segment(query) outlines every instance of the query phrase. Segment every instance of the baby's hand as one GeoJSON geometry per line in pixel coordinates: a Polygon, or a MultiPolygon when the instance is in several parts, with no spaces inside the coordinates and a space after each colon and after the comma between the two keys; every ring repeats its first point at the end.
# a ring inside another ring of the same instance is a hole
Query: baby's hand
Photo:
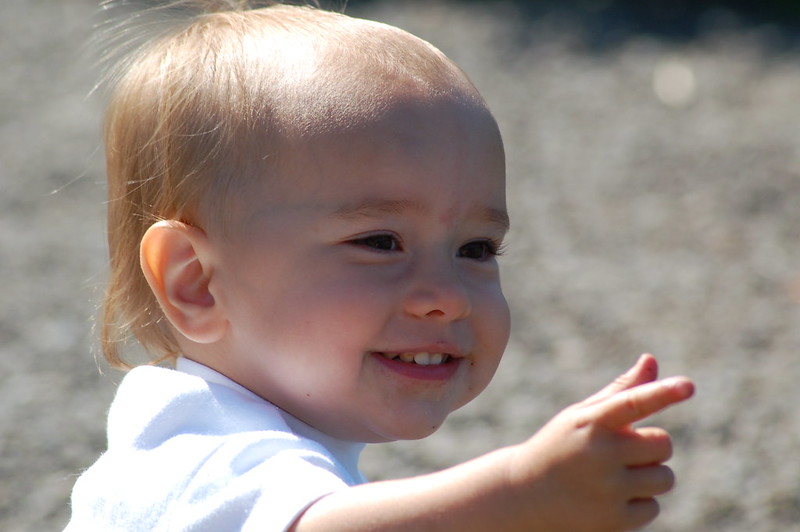
{"type": "Polygon", "coordinates": [[[669,434],[660,428],[633,428],[633,424],[671,405],[687,399],[693,394],[694,386],[690,380],[680,377],[656,381],[658,370],[655,358],[645,354],[630,370],[595,395],[562,411],[528,441],[516,447],[509,475],[522,498],[515,501],[525,514],[541,525],[536,530],[580,532],[616,532],[640,528],[654,519],[660,510],[654,497],[670,490],[674,483],[673,471],[662,463],[670,458],[672,451],[669,434]]]}

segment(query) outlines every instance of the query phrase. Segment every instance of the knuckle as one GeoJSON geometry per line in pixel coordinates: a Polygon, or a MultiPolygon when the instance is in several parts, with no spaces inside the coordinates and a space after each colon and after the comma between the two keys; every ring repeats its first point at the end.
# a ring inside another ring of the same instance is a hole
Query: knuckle
{"type": "Polygon", "coordinates": [[[641,399],[639,398],[639,394],[631,392],[627,394],[624,399],[624,408],[632,415],[629,417],[633,417],[638,419],[645,416],[646,414],[643,407],[641,399]]]}

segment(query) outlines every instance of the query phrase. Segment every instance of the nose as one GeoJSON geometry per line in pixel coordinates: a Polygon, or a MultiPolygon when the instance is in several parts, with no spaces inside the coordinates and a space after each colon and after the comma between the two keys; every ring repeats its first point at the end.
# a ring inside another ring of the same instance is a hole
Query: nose
{"type": "Polygon", "coordinates": [[[404,312],[408,315],[416,318],[435,319],[445,321],[456,321],[464,318],[470,314],[472,305],[469,290],[460,277],[456,267],[449,261],[443,260],[435,264],[418,265],[411,274],[411,280],[404,301],[404,312]]]}

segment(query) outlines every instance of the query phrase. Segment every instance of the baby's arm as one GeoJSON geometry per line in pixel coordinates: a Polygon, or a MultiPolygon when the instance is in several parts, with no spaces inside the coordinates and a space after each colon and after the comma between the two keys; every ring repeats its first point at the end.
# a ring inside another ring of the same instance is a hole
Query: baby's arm
{"type": "Polygon", "coordinates": [[[654,497],[671,489],[674,482],[672,471],[663,464],[671,456],[671,441],[666,431],[656,428],[633,428],[632,424],[693,395],[693,384],[686,378],[675,378],[657,381],[657,364],[653,357],[645,355],[630,370],[595,395],[564,410],[525,443],[501,449],[460,465],[432,474],[406,479],[364,484],[326,496],[311,506],[295,523],[295,531],[412,531],[430,530],[487,531],[594,532],[632,530],[652,521],[660,511],[654,497]]]}

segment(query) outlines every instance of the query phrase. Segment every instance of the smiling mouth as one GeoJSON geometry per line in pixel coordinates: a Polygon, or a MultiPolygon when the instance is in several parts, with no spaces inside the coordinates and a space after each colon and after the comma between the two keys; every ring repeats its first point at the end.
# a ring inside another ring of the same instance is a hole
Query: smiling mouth
{"type": "Polygon", "coordinates": [[[445,364],[452,359],[451,355],[444,353],[430,353],[426,352],[412,353],[377,353],[387,359],[424,366],[445,364]]]}

